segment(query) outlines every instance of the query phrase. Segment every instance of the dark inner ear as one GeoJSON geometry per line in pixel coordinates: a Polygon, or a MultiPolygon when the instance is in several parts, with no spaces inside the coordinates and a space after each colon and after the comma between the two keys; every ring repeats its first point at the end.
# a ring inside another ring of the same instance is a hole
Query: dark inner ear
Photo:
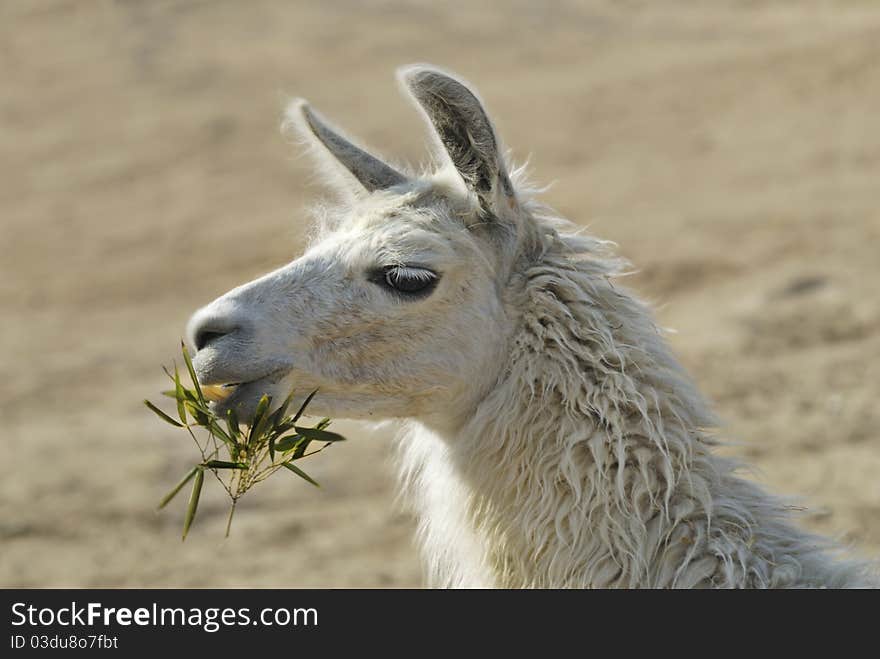
{"type": "Polygon", "coordinates": [[[469,186],[482,197],[488,197],[497,184],[501,184],[505,193],[510,194],[511,188],[501,167],[498,144],[492,125],[479,100],[465,85],[447,75],[432,69],[418,69],[404,73],[404,79],[412,94],[425,111],[453,164],[469,186]]]}
{"type": "MultiPolygon", "coordinates": [[[[492,130],[484,113],[480,111],[481,117],[473,117],[469,111],[428,90],[424,96],[423,102],[441,141],[457,169],[478,193],[491,193],[497,169],[497,144],[492,130]]],[[[466,90],[462,90],[467,93],[474,108],[480,108],[477,99],[466,90]]]]}

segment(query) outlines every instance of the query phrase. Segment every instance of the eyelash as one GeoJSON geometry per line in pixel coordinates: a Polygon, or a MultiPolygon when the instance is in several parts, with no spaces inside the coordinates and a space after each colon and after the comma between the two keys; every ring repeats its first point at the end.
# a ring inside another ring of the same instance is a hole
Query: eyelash
{"type": "Polygon", "coordinates": [[[439,278],[437,274],[426,268],[411,266],[401,265],[399,266],[388,266],[379,269],[369,278],[374,282],[403,296],[414,297],[426,296],[433,290],[439,278]]]}

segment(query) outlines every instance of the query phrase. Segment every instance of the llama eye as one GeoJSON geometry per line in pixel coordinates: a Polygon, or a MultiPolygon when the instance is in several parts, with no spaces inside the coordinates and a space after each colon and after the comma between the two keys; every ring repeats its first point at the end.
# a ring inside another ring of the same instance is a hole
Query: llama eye
{"type": "Polygon", "coordinates": [[[401,293],[411,295],[419,294],[426,295],[433,289],[438,279],[438,275],[432,271],[425,268],[408,266],[390,266],[383,269],[381,283],[394,290],[401,293]]]}

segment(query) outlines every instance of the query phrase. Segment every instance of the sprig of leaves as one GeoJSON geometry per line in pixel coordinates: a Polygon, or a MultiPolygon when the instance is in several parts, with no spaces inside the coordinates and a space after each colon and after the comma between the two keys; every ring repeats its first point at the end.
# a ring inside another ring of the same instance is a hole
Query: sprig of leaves
{"type": "Polygon", "coordinates": [[[333,443],[345,440],[343,436],[326,429],[331,420],[325,417],[312,428],[298,423],[317,391],[312,391],[293,415],[286,414],[294,396],[293,391],[274,412],[270,395],[260,397],[252,422],[243,428],[234,409],[228,409],[225,418],[220,418],[205,397],[198,382],[187,347],[181,342],[183,359],[192,384],[191,389],[182,382],[176,364],[173,371],[165,370],[174,387],[161,393],[175,400],[178,420],[147,400],[143,403],[161,419],[172,426],[186,430],[199,449],[202,458],[160,502],[157,509],[163,509],[189,482],[193,481],[191,493],[184,520],[183,535],[185,539],[196,516],[206,470],[212,472],[232,499],[225,533],[228,537],[237,501],[244,493],[282,467],[315,486],[320,485],[294,462],[322,451],[333,443]],[[194,427],[207,430],[207,437],[201,442],[193,431],[194,427]],[[322,443],[320,448],[308,450],[313,443],[322,443]]]}

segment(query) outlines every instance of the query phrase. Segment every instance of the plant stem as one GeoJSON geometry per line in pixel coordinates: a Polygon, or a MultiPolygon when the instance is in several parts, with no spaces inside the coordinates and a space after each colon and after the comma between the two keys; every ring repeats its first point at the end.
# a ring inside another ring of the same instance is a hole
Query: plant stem
{"type": "Polygon", "coordinates": [[[226,526],[225,537],[228,538],[230,534],[231,525],[237,502],[237,498],[233,498],[232,503],[230,507],[226,526]]]}

